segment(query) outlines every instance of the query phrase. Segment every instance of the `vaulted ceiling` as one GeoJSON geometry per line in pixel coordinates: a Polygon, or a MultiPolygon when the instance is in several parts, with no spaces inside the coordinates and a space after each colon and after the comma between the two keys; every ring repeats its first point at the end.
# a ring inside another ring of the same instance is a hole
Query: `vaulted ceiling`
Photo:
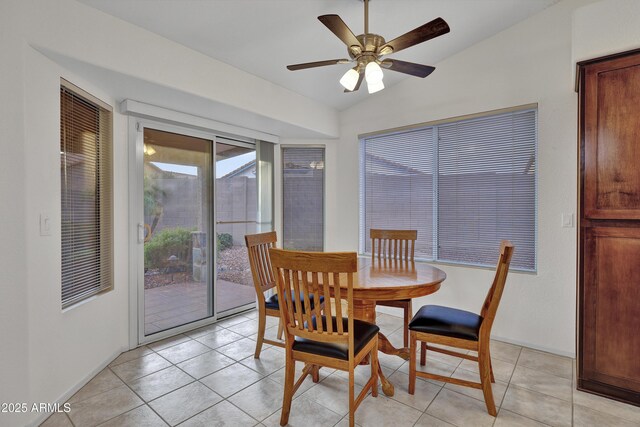
{"type": "MultiPolygon", "coordinates": [[[[339,14],[356,35],[364,31],[363,2],[358,0],[102,0],[78,0],[84,3],[228,64],[339,110],[343,110],[370,96],[364,86],[357,93],[345,93],[337,80],[353,65],[344,64],[291,72],[285,66],[290,64],[348,57],[345,45],[317,20],[317,16],[325,14],[339,14]]],[[[559,0],[371,0],[369,8],[369,30],[390,40],[437,17],[445,18],[451,29],[450,33],[389,56],[396,59],[436,66],[441,61],[501,31],[557,2],[559,0]]],[[[385,71],[384,84],[388,88],[405,79],[420,79],[391,71],[385,71]]],[[[216,76],[211,76],[212,82],[216,82],[216,76]]]]}

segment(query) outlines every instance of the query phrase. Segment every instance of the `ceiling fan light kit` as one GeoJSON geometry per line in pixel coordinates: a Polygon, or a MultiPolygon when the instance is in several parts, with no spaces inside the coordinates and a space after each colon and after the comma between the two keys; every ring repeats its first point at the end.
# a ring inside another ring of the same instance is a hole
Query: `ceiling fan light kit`
{"type": "Polygon", "coordinates": [[[369,95],[370,94],[372,94],[381,90],[385,87],[383,82],[384,81],[380,80],[376,82],[367,82],[367,87],[369,95]]]}
{"type": "Polygon", "coordinates": [[[353,92],[358,90],[364,77],[366,79],[369,94],[374,93],[384,89],[382,67],[386,69],[423,78],[432,73],[436,69],[430,66],[387,58],[381,60],[382,56],[397,52],[404,49],[448,33],[450,29],[447,23],[441,18],[437,18],[388,42],[380,35],[369,33],[368,22],[368,0],[364,0],[364,33],[356,36],[338,15],[333,14],[319,16],[318,19],[341,40],[346,44],[348,54],[351,59],[337,59],[290,65],[286,67],[292,71],[323,66],[356,62],[356,66],[348,70],[342,77],[340,81],[346,92],[353,92]]]}
{"type": "Polygon", "coordinates": [[[355,68],[351,68],[345,73],[340,80],[340,84],[348,91],[353,91],[358,81],[360,73],[355,68]]]}
{"type": "Polygon", "coordinates": [[[383,79],[383,73],[381,68],[376,62],[372,61],[367,64],[365,68],[365,77],[368,83],[375,83],[383,79]]]}

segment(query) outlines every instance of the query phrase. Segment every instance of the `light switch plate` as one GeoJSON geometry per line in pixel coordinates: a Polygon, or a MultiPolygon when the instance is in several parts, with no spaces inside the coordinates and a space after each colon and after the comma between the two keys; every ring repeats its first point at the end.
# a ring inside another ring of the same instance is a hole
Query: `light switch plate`
{"type": "Polygon", "coordinates": [[[567,228],[572,228],[574,225],[573,217],[573,213],[563,213],[562,216],[562,227],[567,228]]]}
{"type": "Polygon", "coordinates": [[[40,215],[40,235],[43,236],[50,236],[51,234],[51,220],[49,214],[43,211],[40,215]]]}

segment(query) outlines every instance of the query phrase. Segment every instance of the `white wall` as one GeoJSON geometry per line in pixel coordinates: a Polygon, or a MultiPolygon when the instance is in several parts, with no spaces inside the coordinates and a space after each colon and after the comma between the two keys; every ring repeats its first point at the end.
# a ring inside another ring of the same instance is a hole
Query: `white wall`
{"type": "MultiPolygon", "coordinates": [[[[203,99],[229,107],[241,122],[243,116],[274,121],[276,129],[281,124],[313,134],[337,135],[338,124],[336,111],[282,88],[71,0],[11,0],[0,2],[1,94],[0,115],[2,150],[0,156],[1,269],[0,304],[1,327],[0,402],[52,403],[62,401],[120,352],[127,348],[129,341],[129,324],[138,320],[129,318],[128,247],[128,194],[127,117],[119,114],[117,106],[123,96],[122,89],[143,82],[155,91],[166,89],[165,98],[170,107],[173,95],[183,103],[191,96],[195,105],[203,105],[203,99]],[[60,302],[60,238],[59,93],[61,76],[114,106],[114,177],[115,289],[64,311],[60,302]],[[39,214],[47,212],[53,225],[52,236],[39,236],[39,214]],[[110,77],[118,78],[124,85],[114,84],[110,77]]],[[[23,425],[43,420],[46,414],[31,413],[18,416],[0,415],[0,425],[23,425]]],[[[203,111],[202,117],[217,119],[203,111]]]]}
{"type": "MultiPolygon", "coordinates": [[[[372,96],[366,101],[342,113],[338,154],[338,172],[335,203],[342,211],[331,246],[341,249],[356,249],[358,244],[358,167],[358,134],[519,105],[537,103],[539,114],[538,139],[539,144],[538,167],[538,274],[511,273],[493,332],[496,337],[561,354],[574,355],[575,348],[576,228],[561,228],[561,213],[577,213],[577,173],[577,96],[574,90],[572,54],[572,14],[575,8],[590,2],[566,0],[438,64],[435,72],[424,80],[411,78],[394,87],[372,96]]],[[[448,277],[439,292],[414,302],[416,308],[428,303],[450,305],[478,312],[493,274],[490,270],[441,265],[448,277]]]]}
{"type": "MultiPolygon", "coordinates": [[[[54,402],[63,397],[128,344],[127,264],[128,260],[126,140],[125,119],[116,112],[114,119],[116,262],[116,289],[63,313],[60,309],[60,227],[47,237],[38,236],[38,214],[47,210],[54,224],[59,224],[58,122],[59,118],[58,79],[62,75],[107,101],[116,102],[100,74],[80,75],[49,60],[30,46],[51,52],[125,76],[217,102],[318,133],[340,136],[339,140],[286,140],[282,143],[322,143],[327,145],[326,177],[326,250],[356,250],[358,245],[358,134],[367,132],[533,102],[539,103],[539,266],[537,275],[512,273],[494,331],[499,337],[564,354],[574,353],[576,229],[560,228],[560,213],[576,211],[576,128],[577,100],[573,88],[574,60],[639,47],[638,1],[608,0],[589,5],[592,1],[567,0],[447,60],[427,80],[410,79],[341,114],[338,130],[335,112],[287,90],[237,70],[71,0],[12,0],[0,2],[0,92],[3,96],[0,105],[0,242],[0,333],[0,402],[54,402]],[[211,83],[213,75],[225,85],[211,83]]],[[[443,266],[449,277],[441,291],[414,304],[433,302],[477,310],[493,274],[488,270],[443,266]]],[[[36,421],[40,414],[29,414],[17,419],[1,414],[0,425],[18,425],[36,421]]],[[[281,199],[276,197],[276,209],[280,209],[281,199]]]]}
{"type": "MultiPolygon", "coordinates": [[[[26,307],[27,296],[25,259],[26,255],[26,242],[24,238],[25,199],[24,194],[25,167],[23,112],[24,92],[22,83],[24,70],[22,58],[23,52],[21,38],[12,26],[6,24],[2,17],[7,16],[8,8],[6,3],[0,1],[0,52],[2,56],[0,64],[0,178],[0,343],[0,402],[22,402],[28,399],[28,368],[26,358],[28,350],[28,319],[26,307]]],[[[0,425],[18,425],[19,416],[4,414],[0,416],[0,425]]]]}
{"type": "Polygon", "coordinates": [[[640,48],[640,2],[636,0],[603,0],[576,10],[573,19],[573,46],[572,59],[576,62],[640,48]]]}
{"type": "Polygon", "coordinates": [[[30,396],[40,402],[56,402],[65,392],[70,392],[83,380],[110,359],[126,349],[129,320],[128,309],[128,207],[126,195],[128,190],[127,170],[126,117],[118,114],[114,115],[114,147],[113,151],[114,177],[114,290],[96,297],[63,312],[60,306],[60,221],[61,213],[60,196],[59,137],[60,121],[59,100],[60,76],[72,82],[113,106],[116,102],[109,95],[96,90],[90,82],[83,81],[32,49],[25,51],[25,108],[26,208],[27,276],[29,328],[28,339],[29,346],[30,396]],[[47,212],[52,219],[53,231],[51,236],[39,236],[39,212],[47,212]]]}
{"type": "Polygon", "coordinates": [[[337,135],[336,111],[298,94],[175,43],[92,8],[71,0],[25,0],[19,4],[25,16],[24,27],[25,38],[31,45],[54,56],[62,57],[70,63],[76,61],[78,67],[88,64],[99,72],[103,70],[158,85],[157,91],[164,87],[200,98],[214,100],[231,108],[237,108],[250,113],[316,131],[321,134],[333,136],[337,135]]]}

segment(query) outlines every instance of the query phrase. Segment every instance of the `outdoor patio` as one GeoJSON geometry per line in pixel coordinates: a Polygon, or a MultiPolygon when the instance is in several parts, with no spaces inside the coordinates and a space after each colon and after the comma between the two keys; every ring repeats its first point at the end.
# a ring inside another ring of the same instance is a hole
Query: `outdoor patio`
{"type": "MultiPolygon", "coordinates": [[[[190,281],[145,289],[145,335],[152,334],[166,329],[198,320],[208,316],[208,292],[206,282],[198,282],[190,281]]],[[[246,302],[255,300],[255,288],[223,280],[218,279],[215,285],[217,289],[216,307],[217,313],[222,313],[233,308],[246,304],[246,302]]]]}

